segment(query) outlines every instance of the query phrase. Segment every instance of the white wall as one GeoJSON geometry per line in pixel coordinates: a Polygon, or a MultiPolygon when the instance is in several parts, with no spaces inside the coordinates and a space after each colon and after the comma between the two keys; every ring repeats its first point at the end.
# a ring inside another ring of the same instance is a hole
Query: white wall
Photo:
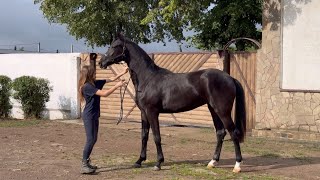
{"type": "MultiPolygon", "coordinates": [[[[50,99],[48,103],[46,103],[46,110],[44,113],[44,117],[50,119],[63,119],[76,118],[80,117],[80,103],[79,103],[77,90],[80,64],[80,53],[61,53],[57,54],[0,54],[0,75],[5,75],[9,77],[13,80],[18,77],[26,75],[48,79],[53,90],[50,94],[50,99]]],[[[21,104],[20,104],[12,98],[13,105],[12,116],[19,119],[23,118],[23,113],[21,110],[21,104]]]]}
{"type": "Polygon", "coordinates": [[[282,89],[297,90],[313,90],[320,91],[320,17],[320,0],[306,0],[300,1],[284,0],[282,6],[283,11],[282,14],[282,41],[283,45],[282,54],[282,89]]]}

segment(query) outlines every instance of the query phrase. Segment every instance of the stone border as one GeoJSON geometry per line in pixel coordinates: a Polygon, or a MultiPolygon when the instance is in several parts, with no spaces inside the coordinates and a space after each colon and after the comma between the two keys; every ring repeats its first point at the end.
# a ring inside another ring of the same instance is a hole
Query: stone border
{"type": "Polygon", "coordinates": [[[277,129],[271,130],[265,129],[267,130],[261,130],[253,129],[252,132],[252,136],[255,137],[263,137],[279,139],[288,140],[294,140],[305,141],[320,142],[320,133],[314,132],[297,131],[283,130],[277,129]]]}

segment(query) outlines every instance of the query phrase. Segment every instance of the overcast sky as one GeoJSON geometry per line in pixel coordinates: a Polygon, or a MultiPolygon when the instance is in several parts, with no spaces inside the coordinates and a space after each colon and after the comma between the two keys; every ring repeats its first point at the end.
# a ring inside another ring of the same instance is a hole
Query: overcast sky
{"type": "MultiPolygon", "coordinates": [[[[93,50],[85,45],[83,41],[76,41],[74,37],[70,36],[66,30],[65,26],[56,24],[49,24],[47,20],[43,16],[42,11],[39,10],[39,5],[34,5],[32,0],[1,0],[0,11],[0,49],[8,49],[12,48],[17,44],[28,44],[24,45],[16,46],[19,48],[23,46],[25,50],[37,51],[37,43],[40,42],[42,51],[55,52],[57,49],[61,52],[70,52],[70,47],[72,43],[74,46],[74,51],[79,52],[105,52],[107,48],[96,48],[93,50]]],[[[171,52],[179,50],[178,45],[173,42],[166,45],[156,43],[141,45],[144,50],[148,52],[171,52]]],[[[196,51],[193,48],[189,49],[183,47],[183,51],[196,51]]]]}

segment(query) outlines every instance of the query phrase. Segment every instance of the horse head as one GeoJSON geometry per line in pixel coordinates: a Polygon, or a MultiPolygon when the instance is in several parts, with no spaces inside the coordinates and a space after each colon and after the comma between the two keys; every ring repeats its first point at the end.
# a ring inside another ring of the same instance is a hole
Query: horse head
{"type": "Polygon", "coordinates": [[[111,44],[111,45],[107,52],[102,56],[100,61],[99,63],[100,67],[104,69],[113,64],[118,64],[122,61],[126,61],[126,60],[128,57],[128,52],[126,48],[126,44],[125,40],[123,36],[118,36],[111,44]]]}

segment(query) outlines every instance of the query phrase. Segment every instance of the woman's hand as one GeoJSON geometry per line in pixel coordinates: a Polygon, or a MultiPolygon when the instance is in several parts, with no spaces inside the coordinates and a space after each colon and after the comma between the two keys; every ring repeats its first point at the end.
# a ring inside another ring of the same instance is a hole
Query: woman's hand
{"type": "Polygon", "coordinates": [[[111,77],[108,79],[106,79],[106,82],[109,82],[114,81],[118,79],[126,73],[127,73],[129,69],[127,66],[124,71],[113,77],[111,77]]]}
{"type": "Polygon", "coordinates": [[[122,80],[121,80],[114,86],[118,87],[125,86],[127,84],[124,79],[122,80]]]}

